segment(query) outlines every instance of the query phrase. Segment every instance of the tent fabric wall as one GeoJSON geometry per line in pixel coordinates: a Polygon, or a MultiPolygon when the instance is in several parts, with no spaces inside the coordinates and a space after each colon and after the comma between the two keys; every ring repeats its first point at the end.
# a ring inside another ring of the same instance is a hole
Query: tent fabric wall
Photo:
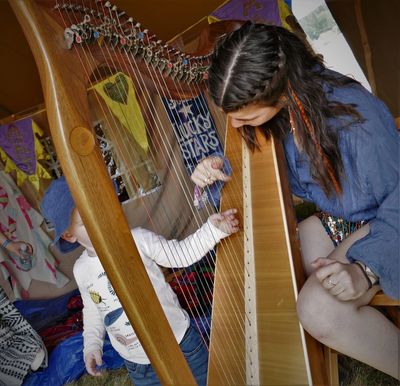
{"type": "Polygon", "coordinates": [[[367,66],[368,55],[362,39],[362,28],[364,29],[371,55],[370,57],[371,65],[376,85],[376,95],[386,103],[395,118],[400,116],[400,49],[398,25],[400,18],[400,2],[396,0],[384,0],[380,1],[372,0],[326,0],[327,5],[350,46],[356,58],[367,77],[371,81],[367,66]],[[356,16],[356,7],[359,7],[359,12],[362,16],[362,25],[361,29],[356,16]]]}

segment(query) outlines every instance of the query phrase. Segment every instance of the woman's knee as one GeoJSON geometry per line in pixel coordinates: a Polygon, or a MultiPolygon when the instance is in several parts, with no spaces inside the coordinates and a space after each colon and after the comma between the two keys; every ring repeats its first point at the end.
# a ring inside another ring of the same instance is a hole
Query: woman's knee
{"type": "Polygon", "coordinates": [[[302,289],[298,297],[297,304],[297,312],[300,322],[305,330],[307,331],[319,341],[327,341],[334,332],[343,315],[344,310],[341,303],[324,289],[317,280],[313,274],[302,289]]]}

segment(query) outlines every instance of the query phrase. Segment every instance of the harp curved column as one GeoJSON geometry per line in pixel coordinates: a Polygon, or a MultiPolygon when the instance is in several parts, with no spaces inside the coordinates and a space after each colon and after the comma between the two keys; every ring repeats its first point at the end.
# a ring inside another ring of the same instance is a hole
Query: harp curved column
{"type": "MultiPolygon", "coordinates": [[[[69,51],[64,48],[62,29],[46,11],[49,1],[10,0],[10,4],[20,23],[33,53],[39,70],[53,141],[62,167],[78,209],[101,261],[134,328],[162,383],[166,385],[192,385],[196,384],[159,303],[132,238],[130,230],[96,144],[89,117],[86,91],[88,86],[85,71],[77,72],[81,66],[73,51],[69,51]]],[[[88,71],[94,70],[96,63],[92,62],[93,68],[88,71]]]]}

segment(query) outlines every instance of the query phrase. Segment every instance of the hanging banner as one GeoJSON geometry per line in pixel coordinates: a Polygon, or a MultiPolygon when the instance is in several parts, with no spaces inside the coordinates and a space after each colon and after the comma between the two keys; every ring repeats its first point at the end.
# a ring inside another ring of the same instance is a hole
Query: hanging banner
{"type": "Polygon", "coordinates": [[[32,119],[28,118],[5,125],[0,127],[0,145],[10,159],[11,158],[19,169],[28,175],[35,174],[36,168],[36,163],[34,143],[34,137],[32,129],[32,119]]]}
{"type": "Polygon", "coordinates": [[[209,110],[204,97],[201,95],[192,99],[179,101],[162,98],[165,107],[170,121],[174,129],[175,135],[178,141],[184,163],[189,174],[191,174],[193,170],[199,161],[213,154],[223,154],[223,150],[216,131],[216,127],[209,110]]]}
{"type": "MultiPolygon", "coordinates": [[[[164,105],[179,145],[185,167],[190,176],[198,162],[209,156],[216,155],[223,157],[224,151],[217,133],[215,124],[209,110],[204,96],[200,95],[192,99],[175,101],[165,98],[162,99],[164,105]]],[[[208,196],[210,200],[215,206],[219,206],[219,193],[222,186],[222,182],[217,182],[207,189],[208,196]]],[[[231,169],[228,161],[225,159],[223,172],[230,175],[231,169]]]]}
{"type": "Polygon", "coordinates": [[[148,142],[147,138],[146,127],[140,107],[136,97],[134,87],[131,78],[120,72],[100,82],[93,86],[96,91],[103,99],[112,112],[126,129],[131,133],[136,141],[144,151],[148,151],[148,142]]]}
{"type": "Polygon", "coordinates": [[[288,4],[283,0],[230,0],[214,11],[208,18],[210,23],[221,20],[248,20],[259,23],[270,24],[284,27],[290,29],[289,25],[286,22],[286,17],[291,14],[288,4]]]}
{"type": "Polygon", "coordinates": [[[15,170],[17,175],[17,182],[18,186],[22,185],[27,178],[38,191],[39,189],[39,178],[52,179],[47,170],[37,161],[47,159],[50,157],[45,151],[37,136],[42,136],[43,132],[31,117],[0,126],[0,155],[5,165],[5,172],[10,173],[15,170]]]}

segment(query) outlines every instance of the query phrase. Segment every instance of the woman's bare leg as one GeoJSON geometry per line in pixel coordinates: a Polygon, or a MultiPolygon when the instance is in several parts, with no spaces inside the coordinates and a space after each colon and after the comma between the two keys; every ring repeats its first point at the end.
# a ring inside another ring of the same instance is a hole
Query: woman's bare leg
{"type": "Polygon", "coordinates": [[[299,225],[300,239],[306,271],[312,273],[299,294],[297,306],[299,318],[304,328],[314,337],[326,345],[344,354],[354,358],[390,375],[399,379],[399,343],[400,336],[399,329],[378,311],[367,305],[378,289],[374,287],[362,297],[354,301],[340,301],[325,290],[312,272],[311,262],[319,257],[327,257],[341,261],[347,262],[345,254],[350,245],[369,232],[369,227],[365,226],[351,235],[335,248],[318,218],[314,216],[299,225]]]}
{"type": "Polygon", "coordinates": [[[324,228],[319,218],[315,216],[311,216],[299,223],[299,236],[304,268],[308,277],[314,270],[310,263],[320,257],[326,257],[333,252],[335,248],[333,243],[324,228]],[[318,236],[318,242],[315,241],[318,236]]]}

